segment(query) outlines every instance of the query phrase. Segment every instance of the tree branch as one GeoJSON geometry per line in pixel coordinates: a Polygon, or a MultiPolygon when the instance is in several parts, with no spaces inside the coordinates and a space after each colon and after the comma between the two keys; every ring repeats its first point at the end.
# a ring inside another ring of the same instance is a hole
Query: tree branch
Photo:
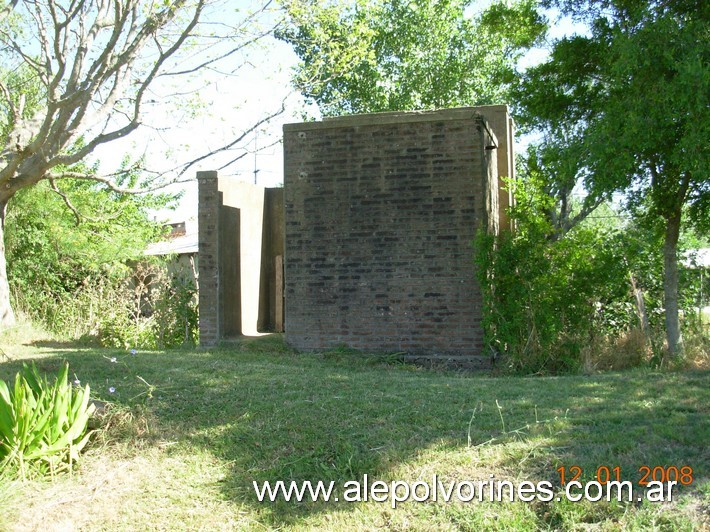
{"type": "Polygon", "coordinates": [[[573,218],[569,220],[565,229],[565,233],[569,231],[581,222],[602,204],[604,198],[596,197],[593,203],[584,205],[580,212],[576,214],[573,218]]]}
{"type": "Polygon", "coordinates": [[[259,127],[279,115],[285,112],[285,99],[282,101],[279,109],[264,117],[247,129],[242,132],[235,140],[219,148],[197,158],[183,165],[181,170],[178,173],[178,178],[188,172],[186,171],[198,163],[219,153],[227,151],[231,149],[259,127]]]}
{"type": "Polygon", "coordinates": [[[270,143],[263,146],[259,147],[259,149],[254,152],[249,152],[245,151],[236,157],[221,166],[217,168],[218,172],[222,170],[233,164],[239,160],[252,153],[257,153],[262,150],[264,150],[273,146],[280,143],[282,139],[277,139],[270,143]]]}
{"type": "Polygon", "coordinates": [[[46,177],[51,180],[68,179],[76,179],[88,181],[93,181],[103,184],[112,191],[123,194],[144,194],[158,191],[172,185],[190,182],[193,179],[177,179],[166,181],[162,181],[154,185],[137,188],[127,188],[116,185],[114,178],[120,175],[124,175],[131,170],[123,171],[103,176],[88,173],[73,171],[54,171],[48,172],[46,177]]]}
{"type": "MultiPolygon", "coordinates": [[[[248,40],[242,42],[237,46],[233,48],[221,55],[211,58],[192,68],[173,72],[164,73],[162,76],[179,76],[194,73],[208,66],[223,60],[246,48],[270,34],[274,33],[283,23],[283,18],[272,25],[266,30],[261,31],[248,40]]],[[[258,16],[265,13],[274,0],[270,0],[259,9],[250,14],[238,27],[247,27],[255,22],[258,16]]],[[[238,28],[233,28],[230,34],[238,33],[238,28]]]]}
{"type": "MultiPolygon", "coordinates": [[[[128,124],[109,133],[103,133],[96,136],[83,147],[72,154],[56,156],[51,162],[51,166],[63,165],[70,166],[80,161],[93,151],[99,145],[124,137],[136,129],[140,124],[140,110],[143,98],[146,91],[167,59],[173,55],[185,42],[198,22],[204,6],[204,0],[199,0],[192,18],[188,24],[182,31],[177,40],[163,53],[155,61],[149,74],[141,84],[136,94],[132,118],[128,124]]],[[[131,54],[139,48],[138,41],[145,41],[151,34],[148,30],[151,26],[150,21],[146,23],[135,39],[121,55],[124,59],[118,59],[116,64],[130,65],[134,58],[131,54]]],[[[174,16],[174,10],[185,1],[176,3],[160,16],[164,17],[174,16]]],[[[101,109],[105,112],[111,111],[104,105],[101,109]]]]}
{"type": "MultiPolygon", "coordinates": [[[[11,96],[10,92],[6,85],[0,81],[0,92],[7,103],[8,108],[12,117],[12,123],[13,125],[18,123],[20,119],[21,113],[21,109],[14,105],[11,96]]],[[[24,94],[20,97],[23,98],[24,94]]]]}
{"type": "Polygon", "coordinates": [[[0,22],[1,22],[10,15],[10,14],[18,3],[19,0],[12,0],[6,4],[1,10],[0,8],[0,22]]]}
{"type": "MultiPolygon", "coordinates": [[[[190,75],[202,69],[210,70],[274,30],[278,24],[270,24],[268,29],[250,33],[246,31],[273,4],[271,0],[236,25],[239,41],[201,38],[198,28],[209,0],[175,0],[168,3],[137,0],[28,0],[6,4],[3,12],[16,11],[27,23],[30,36],[37,34],[39,47],[32,48],[24,42],[26,34],[17,33],[8,25],[0,29],[0,40],[9,56],[31,70],[38,86],[45,89],[43,108],[24,112],[14,102],[14,87],[0,83],[0,99],[7,100],[8,119],[14,118],[12,138],[17,140],[4,146],[0,168],[0,199],[6,201],[20,189],[46,178],[78,220],[82,217],[72,207],[69,196],[59,186],[58,180],[65,178],[92,180],[118,193],[147,193],[175,184],[192,181],[184,177],[190,168],[212,156],[234,150],[251,133],[285,111],[285,101],[277,111],[265,116],[225,145],[168,171],[152,172],[153,176],[139,186],[122,186],[120,176],[126,171],[98,176],[91,173],[63,169],[73,167],[99,146],[128,135],[142,125],[142,107],[156,78],[169,75],[190,75]],[[173,70],[182,67],[178,72],[166,72],[168,63],[193,38],[199,54],[209,50],[211,58],[188,54],[188,61],[198,64],[190,67],[184,60],[174,61],[173,70]],[[230,43],[231,50],[217,48],[226,42],[230,43]],[[31,118],[23,117],[34,112],[31,118]]],[[[238,154],[227,165],[244,156],[238,154]]]]}
{"type": "Polygon", "coordinates": [[[60,196],[67,207],[74,215],[76,220],[76,225],[79,225],[81,222],[81,216],[77,209],[71,202],[67,195],[60,190],[57,186],[55,182],[54,178],[49,178],[49,181],[51,189],[60,196]]]}

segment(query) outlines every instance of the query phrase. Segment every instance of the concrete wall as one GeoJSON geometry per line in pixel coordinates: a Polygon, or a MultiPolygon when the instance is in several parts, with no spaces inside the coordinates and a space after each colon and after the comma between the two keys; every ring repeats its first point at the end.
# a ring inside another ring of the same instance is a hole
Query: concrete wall
{"type": "Polygon", "coordinates": [[[214,345],[223,339],[243,335],[254,335],[264,329],[273,330],[272,323],[277,323],[272,295],[279,291],[274,287],[276,273],[274,269],[275,256],[283,256],[283,190],[268,189],[229,178],[219,178],[216,172],[198,172],[199,197],[198,214],[199,233],[200,317],[200,345],[214,345]]]}
{"type": "Polygon", "coordinates": [[[283,274],[284,240],[284,188],[267,188],[265,192],[263,215],[263,229],[262,233],[259,311],[257,327],[259,331],[266,331],[283,332],[284,328],[283,310],[284,306],[283,274]]]}
{"type": "Polygon", "coordinates": [[[474,108],[487,120],[489,126],[496,136],[498,148],[496,152],[497,156],[497,167],[499,183],[499,224],[501,229],[512,230],[512,223],[506,211],[513,203],[513,191],[504,181],[515,179],[514,138],[515,127],[513,119],[509,116],[507,105],[487,105],[474,108]]]}
{"type": "MultiPolygon", "coordinates": [[[[315,123],[291,124],[284,126],[286,258],[286,341],[298,349],[313,350],[343,345],[364,350],[432,354],[478,355],[482,352],[481,295],[474,276],[472,241],[478,228],[496,232],[500,226],[498,168],[498,142],[486,118],[475,107],[422,113],[386,113],[338,118],[315,123]]],[[[508,126],[506,107],[483,108],[508,126]]]]}
{"type": "MultiPolygon", "coordinates": [[[[219,178],[219,189],[222,195],[223,206],[239,211],[239,226],[229,225],[222,226],[222,234],[229,239],[223,243],[223,253],[240,259],[238,268],[241,293],[241,323],[240,330],[224,331],[228,337],[240,334],[253,335],[257,333],[258,310],[259,306],[263,228],[264,228],[264,210],[265,188],[228,178],[219,178]]],[[[231,297],[224,311],[232,306],[231,302],[235,300],[231,297]]],[[[223,275],[231,273],[226,270],[223,275]]]]}

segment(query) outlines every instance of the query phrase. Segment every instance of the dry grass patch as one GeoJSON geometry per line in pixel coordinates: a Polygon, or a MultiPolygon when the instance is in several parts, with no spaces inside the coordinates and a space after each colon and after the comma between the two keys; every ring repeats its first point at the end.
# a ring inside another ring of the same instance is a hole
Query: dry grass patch
{"type": "Polygon", "coordinates": [[[202,529],[217,530],[241,530],[253,520],[249,512],[243,511],[241,504],[225,500],[220,491],[219,482],[228,473],[223,464],[208,455],[172,455],[157,446],[129,458],[114,457],[104,451],[87,456],[79,473],[50,481],[14,482],[8,489],[15,494],[7,494],[3,504],[3,530],[15,531],[46,530],[146,530],[150,529],[169,530],[202,529]]]}

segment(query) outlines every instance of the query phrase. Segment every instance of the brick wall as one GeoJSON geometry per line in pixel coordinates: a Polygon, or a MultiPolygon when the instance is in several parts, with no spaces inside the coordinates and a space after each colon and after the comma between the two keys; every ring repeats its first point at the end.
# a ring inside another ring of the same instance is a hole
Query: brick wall
{"type": "Polygon", "coordinates": [[[221,337],[220,286],[220,249],[219,226],[220,208],[222,203],[218,187],[218,179],[217,172],[211,171],[197,172],[198,186],[198,228],[199,307],[200,311],[199,322],[200,344],[206,346],[215,345],[221,337]]]}
{"type": "Polygon", "coordinates": [[[342,345],[363,350],[413,353],[471,355],[480,354],[483,346],[481,325],[481,296],[475,280],[471,243],[479,226],[496,232],[499,221],[496,140],[484,118],[473,108],[421,113],[389,113],[339,118],[317,123],[291,124],[284,126],[285,174],[285,321],[287,343],[305,351],[342,345]]]}

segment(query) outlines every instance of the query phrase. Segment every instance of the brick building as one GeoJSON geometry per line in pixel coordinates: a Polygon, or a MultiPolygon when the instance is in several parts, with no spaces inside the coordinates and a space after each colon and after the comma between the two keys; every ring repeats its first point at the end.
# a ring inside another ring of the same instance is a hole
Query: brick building
{"type": "Polygon", "coordinates": [[[410,113],[383,113],[345,117],[284,126],[285,174],[285,269],[286,339],[289,344],[304,351],[342,345],[363,350],[432,355],[479,355],[483,349],[481,322],[481,296],[474,274],[472,242],[479,227],[494,232],[509,224],[503,209],[511,202],[500,177],[512,175],[512,122],[504,105],[410,113]]]}
{"type": "Polygon", "coordinates": [[[284,194],[274,202],[267,192],[255,194],[242,184],[237,192],[213,172],[200,172],[200,341],[205,346],[245,331],[236,314],[257,304],[260,330],[272,330],[282,312],[287,342],[298,349],[313,350],[344,346],[368,351],[434,355],[480,355],[484,347],[481,326],[481,295],[475,279],[472,242],[479,227],[495,233],[511,224],[504,214],[511,198],[501,178],[513,176],[512,124],[506,106],[485,106],[426,112],[386,113],[350,116],[284,126],[284,189],[272,194],[284,194]],[[251,239],[260,250],[259,276],[246,279],[242,270],[255,259],[247,257],[243,241],[251,239]],[[259,294],[246,301],[236,281],[259,289],[259,294]],[[243,225],[256,216],[261,224],[246,233],[243,225]]]}

